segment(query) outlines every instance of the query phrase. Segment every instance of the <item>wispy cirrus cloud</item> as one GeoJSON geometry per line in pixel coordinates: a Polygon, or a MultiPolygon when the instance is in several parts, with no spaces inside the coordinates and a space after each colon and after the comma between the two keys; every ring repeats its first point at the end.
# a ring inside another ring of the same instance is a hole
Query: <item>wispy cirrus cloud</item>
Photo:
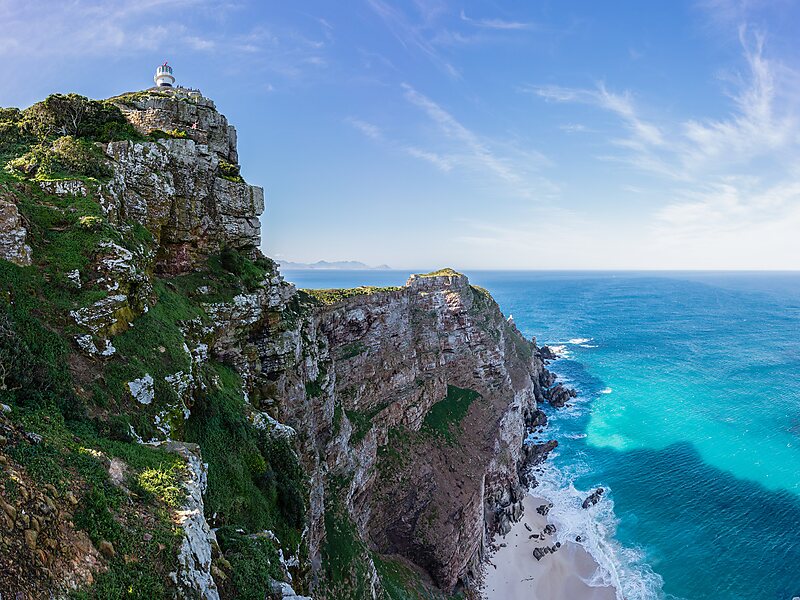
{"type": "Polygon", "coordinates": [[[410,142],[407,135],[398,134],[393,137],[385,134],[383,129],[372,123],[352,117],[345,120],[348,124],[372,140],[381,142],[396,150],[428,163],[443,173],[458,171],[495,186],[499,183],[513,195],[543,199],[552,195],[557,187],[538,172],[549,163],[548,159],[536,151],[519,147],[513,140],[494,140],[480,134],[467,127],[442,106],[409,84],[405,83],[401,87],[404,99],[413,107],[419,110],[425,120],[422,130],[428,132],[433,125],[434,134],[429,133],[421,138],[410,142]]]}
{"type": "Polygon", "coordinates": [[[422,110],[447,138],[457,143],[467,151],[463,156],[474,162],[504,181],[514,184],[520,183],[521,178],[509,164],[507,160],[498,157],[490,149],[487,143],[472,131],[463,125],[448,112],[439,105],[407,84],[403,84],[405,98],[412,104],[422,110]]]}
{"type": "Polygon", "coordinates": [[[384,138],[381,130],[378,126],[358,118],[353,117],[349,117],[344,121],[367,137],[374,140],[379,140],[384,138]]]}
{"type": "MultiPolygon", "coordinates": [[[[751,239],[753,229],[781,236],[785,244],[797,236],[781,223],[795,223],[800,213],[800,123],[797,117],[792,84],[799,74],[765,54],[765,34],[742,25],[738,30],[744,70],[723,82],[733,90],[725,93],[730,109],[723,117],[674,120],[642,116],[643,110],[630,91],[612,92],[602,82],[591,88],[574,88],[551,85],[523,88],[548,102],[584,104],[594,106],[617,117],[622,128],[619,135],[610,138],[607,154],[603,156],[666,179],[668,200],[654,212],[652,226],[656,238],[697,245],[716,244],[731,251],[738,234],[751,239]]],[[[651,108],[650,115],[658,112],[651,108]]]]}
{"type": "Polygon", "coordinates": [[[90,56],[119,51],[134,52],[158,48],[172,36],[183,36],[187,29],[174,12],[185,10],[206,3],[206,0],[147,0],[135,3],[121,2],[99,2],[95,0],[77,0],[67,6],[55,2],[14,3],[13,10],[6,6],[0,38],[0,51],[12,56],[15,51],[31,56],[43,57],[52,56],[90,56]],[[159,13],[167,20],[153,21],[150,17],[159,13]]]}
{"type": "Polygon", "coordinates": [[[630,91],[611,92],[602,81],[594,88],[571,88],[554,85],[530,86],[522,88],[550,102],[590,104],[618,116],[629,135],[613,138],[614,144],[623,148],[622,159],[648,158],[657,160],[651,163],[639,162],[642,166],[649,165],[661,173],[670,173],[682,179],[694,173],[707,173],[709,169],[723,169],[734,162],[747,161],[782,148],[797,145],[800,128],[791,100],[780,87],[779,74],[798,76],[785,67],[766,58],[764,54],[764,36],[759,31],[749,34],[745,26],[740,31],[740,40],[747,71],[736,78],[737,89],[728,95],[733,108],[726,117],[714,119],[692,118],[676,122],[658,122],[643,117],[630,91]]]}
{"type": "Polygon", "coordinates": [[[448,172],[452,170],[455,162],[454,157],[444,155],[428,150],[423,149],[413,146],[406,146],[405,150],[407,154],[415,158],[425,161],[429,163],[441,171],[448,172]]]}
{"type": "Polygon", "coordinates": [[[523,90],[531,92],[548,101],[557,102],[574,102],[594,105],[614,113],[622,119],[633,135],[627,143],[637,140],[643,144],[658,145],[663,144],[663,137],[659,127],[642,119],[639,115],[630,92],[616,93],[609,91],[603,82],[599,82],[595,89],[568,88],[556,85],[534,86],[526,86],[523,90]]]}
{"type": "MultiPolygon", "coordinates": [[[[368,5],[383,21],[393,35],[403,47],[420,52],[442,71],[450,77],[456,79],[460,78],[460,72],[437,48],[430,40],[430,32],[431,22],[440,14],[439,5],[435,3],[436,10],[430,7],[423,11],[423,23],[414,23],[407,14],[383,0],[367,0],[368,5]]],[[[417,3],[418,7],[427,6],[427,3],[417,3]]]]}
{"type": "Polygon", "coordinates": [[[463,9],[460,13],[460,17],[462,21],[476,27],[504,31],[511,31],[530,30],[535,28],[535,24],[526,22],[506,20],[498,18],[472,18],[466,15],[463,9]]]}
{"type": "Polygon", "coordinates": [[[462,75],[453,58],[452,50],[460,46],[499,42],[509,39],[508,35],[537,28],[534,23],[492,17],[472,18],[463,11],[455,15],[444,0],[413,0],[417,12],[404,10],[384,0],[366,0],[368,6],[381,18],[393,35],[407,50],[421,53],[445,74],[454,79],[460,79],[462,75]]]}
{"type": "Polygon", "coordinates": [[[50,0],[27,3],[0,3],[0,14],[3,25],[0,29],[0,58],[19,60],[119,58],[170,51],[173,56],[186,51],[199,52],[211,57],[233,56],[246,59],[248,68],[296,79],[328,64],[327,50],[332,34],[328,25],[319,20],[315,21],[321,39],[292,28],[253,23],[248,29],[237,28],[231,31],[225,29],[226,19],[245,8],[228,0],[142,0],[137,2],[88,0],[75,0],[67,4],[50,0]]]}

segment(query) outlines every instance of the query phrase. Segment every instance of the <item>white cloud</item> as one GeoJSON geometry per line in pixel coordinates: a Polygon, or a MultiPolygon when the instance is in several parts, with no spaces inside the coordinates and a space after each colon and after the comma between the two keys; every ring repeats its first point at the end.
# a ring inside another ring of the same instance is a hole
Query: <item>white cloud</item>
{"type": "Polygon", "coordinates": [[[16,3],[13,8],[5,6],[2,32],[0,32],[0,55],[11,56],[22,54],[37,57],[60,56],[91,56],[120,51],[128,53],[156,49],[173,36],[185,32],[185,27],[177,17],[177,9],[186,10],[193,5],[209,4],[211,0],[148,0],[140,2],[99,2],[95,0],[78,0],[67,5],[52,2],[16,3]],[[155,21],[146,17],[159,14],[165,20],[155,21]]]}
{"type": "Polygon", "coordinates": [[[595,89],[568,88],[555,85],[539,86],[528,86],[522,89],[532,92],[548,101],[561,102],[575,102],[595,105],[616,114],[623,119],[635,137],[628,142],[637,140],[644,144],[659,145],[663,143],[662,133],[656,125],[645,121],[639,117],[630,93],[626,92],[619,94],[608,91],[604,83],[600,81],[595,89]]]}
{"type": "MultiPolygon", "coordinates": [[[[727,96],[730,108],[725,116],[712,118],[699,117],[674,121],[646,119],[630,92],[613,93],[602,83],[590,89],[555,86],[534,86],[525,89],[550,102],[589,104],[618,117],[623,130],[622,135],[610,138],[608,154],[599,158],[613,159],[663,179],[651,181],[651,198],[659,187],[670,199],[654,209],[649,227],[650,245],[659,250],[650,258],[670,267],[709,268],[797,268],[800,264],[797,228],[800,217],[800,125],[797,119],[795,85],[799,73],[766,56],[764,35],[740,26],[739,35],[745,72],[732,79],[735,88],[727,96]]],[[[742,8],[736,3],[719,3],[727,11],[742,8]]],[[[622,185],[623,190],[640,188],[622,185]]]]}
{"type": "Polygon", "coordinates": [[[525,30],[529,30],[535,28],[533,23],[514,21],[509,21],[497,18],[487,18],[479,19],[471,18],[466,15],[463,9],[460,14],[461,20],[471,25],[483,28],[498,30],[514,31],[525,30]]]}
{"type": "Polygon", "coordinates": [[[183,39],[192,49],[200,51],[208,51],[216,49],[216,44],[213,40],[205,39],[201,37],[191,35],[193,36],[187,36],[183,39]]]}
{"type": "Polygon", "coordinates": [[[558,188],[538,173],[541,168],[550,165],[550,161],[543,155],[533,150],[521,148],[514,140],[496,140],[483,136],[468,128],[440,105],[408,84],[403,84],[401,88],[406,101],[423,114],[425,120],[418,129],[423,133],[411,142],[409,138],[415,133],[408,127],[401,133],[386,133],[385,129],[375,124],[356,117],[349,117],[344,121],[368,138],[381,143],[389,148],[425,162],[444,173],[459,172],[477,182],[499,190],[498,184],[502,185],[503,195],[543,200],[552,196],[558,188]]]}
{"type": "Polygon", "coordinates": [[[411,146],[406,147],[406,152],[411,156],[428,162],[435,166],[438,169],[444,172],[448,172],[452,170],[454,161],[452,157],[447,157],[436,153],[411,146]]]}
{"type": "Polygon", "coordinates": [[[422,14],[423,24],[415,24],[401,11],[382,0],[367,0],[368,5],[384,22],[393,35],[404,48],[420,52],[436,66],[451,78],[456,79],[460,78],[460,72],[446,57],[441,54],[432,41],[428,40],[428,30],[432,23],[441,12],[439,2],[422,1],[417,3],[417,7],[422,14]]]}
{"type": "Polygon", "coordinates": [[[366,136],[374,140],[379,140],[383,138],[381,130],[378,126],[360,119],[353,117],[347,117],[346,122],[366,136]]]}
{"type": "Polygon", "coordinates": [[[523,183],[523,178],[510,165],[508,160],[495,155],[484,140],[464,126],[440,106],[419,92],[408,84],[404,84],[405,96],[410,103],[423,110],[430,120],[434,122],[445,136],[456,143],[464,149],[466,158],[502,180],[513,185],[519,185],[523,183]]]}
{"type": "Polygon", "coordinates": [[[564,123],[566,124],[559,125],[559,129],[567,133],[584,133],[593,131],[586,126],[580,123],[564,123]]]}

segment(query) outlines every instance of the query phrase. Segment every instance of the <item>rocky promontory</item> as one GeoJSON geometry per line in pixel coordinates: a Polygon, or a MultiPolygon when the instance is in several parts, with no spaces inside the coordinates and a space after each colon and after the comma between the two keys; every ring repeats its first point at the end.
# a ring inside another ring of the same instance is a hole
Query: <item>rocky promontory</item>
{"type": "Polygon", "coordinates": [[[73,95],[55,95],[25,110],[0,109],[0,395],[4,410],[0,418],[0,594],[19,598],[60,597],[203,598],[311,597],[320,599],[446,597],[455,590],[472,591],[490,536],[519,518],[524,491],[519,473],[553,448],[523,445],[527,432],[547,421],[536,405],[547,397],[555,406],[570,394],[554,385],[541,350],[506,320],[490,294],[451,269],[411,276],[404,287],[298,291],[259,250],[263,190],[245,182],[239,171],[235,128],[198,92],[158,89],[96,101],[73,95]]]}

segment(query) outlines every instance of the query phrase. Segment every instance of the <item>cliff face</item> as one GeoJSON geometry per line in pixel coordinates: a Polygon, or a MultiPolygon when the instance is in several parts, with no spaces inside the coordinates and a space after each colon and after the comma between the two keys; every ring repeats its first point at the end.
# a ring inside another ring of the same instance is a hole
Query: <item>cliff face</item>
{"type": "MultiPolygon", "coordinates": [[[[98,162],[100,177],[46,175],[47,157],[62,153],[64,127],[45,127],[70,105],[61,96],[20,113],[0,113],[0,132],[16,136],[4,146],[9,167],[0,184],[0,261],[2,290],[7,300],[0,356],[5,361],[0,396],[9,409],[4,419],[8,443],[0,452],[16,480],[45,485],[33,457],[42,443],[52,450],[54,501],[69,493],[92,507],[98,485],[114,497],[132,494],[139,514],[174,518],[157,521],[176,540],[153,582],[146,594],[201,598],[287,596],[292,586],[321,598],[393,598],[396,588],[442,594],[473,581],[488,533],[505,528],[520,510],[519,466],[523,458],[523,440],[547,377],[539,350],[509,323],[486,291],[470,285],[466,277],[449,270],[411,277],[403,288],[297,292],[258,251],[263,190],[245,183],[238,174],[235,131],[209,100],[196,93],[172,90],[130,94],[80,108],[101,126],[74,132],[98,162]],[[65,459],[83,448],[98,453],[90,471],[65,459]],[[151,464],[164,453],[185,466],[164,474],[151,464]],[[26,327],[47,330],[48,350],[27,337],[26,327]],[[136,493],[154,477],[171,485],[150,485],[156,491],[136,493]],[[153,448],[143,457],[136,448],[149,439],[153,448]],[[42,419],[60,424],[40,434],[42,419]]],[[[2,592],[62,591],[75,586],[98,598],[115,585],[130,585],[130,565],[146,561],[152,535],[130,540],[112,526],[98,531],[67,511],[95,565],[82,578],[66,580],[52,564],[77,546],[62,535],[43,557],[29,544],[31,568],[4,582],[2,592]],[[123,554],[105,547],[106,542],[124,546],[123,554]]],[[[116,500],[94,508],[123,524],[134,513],[116,500]]],[[[28,530],[14,518],[5,544],[28,530]]],[[[6,494],[5,504],[15,510],[15,499],[6,494]]]]}

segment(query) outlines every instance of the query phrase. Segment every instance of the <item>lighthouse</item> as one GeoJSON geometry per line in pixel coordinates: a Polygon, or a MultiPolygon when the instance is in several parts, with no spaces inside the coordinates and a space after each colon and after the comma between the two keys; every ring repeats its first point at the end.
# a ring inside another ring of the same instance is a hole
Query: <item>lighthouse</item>
{"type": "Polygon", "coordinates": [[[172,67],[168,65],[166,60],[163,65],[158,66],[154,77],[154,81],[157,87],[172,87],[175,81],[172,67]]]}

